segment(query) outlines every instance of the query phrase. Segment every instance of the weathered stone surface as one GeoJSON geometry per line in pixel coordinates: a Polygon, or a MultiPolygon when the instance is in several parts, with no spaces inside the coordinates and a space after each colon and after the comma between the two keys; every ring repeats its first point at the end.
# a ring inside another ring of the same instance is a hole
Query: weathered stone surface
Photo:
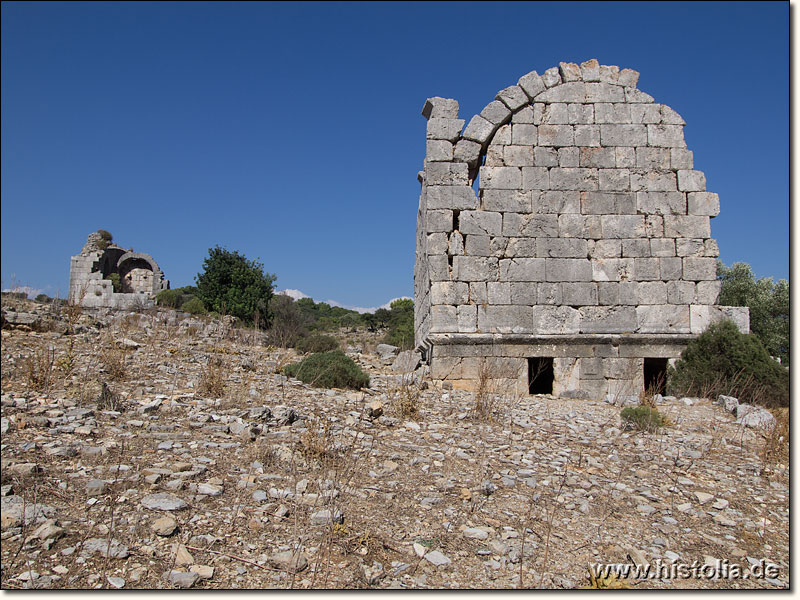
{"type": "Polygon", "coordinates": [[[180,510],[187,507],[186,502],[174,495],[166,492],[161,492],[142,497],[141,504],[146,508],[152,510],[156,510],[171,511],[180,510]]]}

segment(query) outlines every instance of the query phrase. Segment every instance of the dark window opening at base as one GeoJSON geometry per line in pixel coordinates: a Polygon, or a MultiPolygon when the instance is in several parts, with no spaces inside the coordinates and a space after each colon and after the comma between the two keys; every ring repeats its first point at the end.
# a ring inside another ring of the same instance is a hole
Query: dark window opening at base
{"type": "Polygon", "coordinates": [[[668,359],[664,358],[645,358],[643,367],[644,383],[644,388],[648,393],[657,394],[666,394],[666,384],[668,359]]]}
{"type": "Polygon", "coordinates": [[[549,357],[536,357],[528,359],[528,386],[530,394],[552,394],[553,390],[554,375],[553,364],[553,358],[549,357]]]}

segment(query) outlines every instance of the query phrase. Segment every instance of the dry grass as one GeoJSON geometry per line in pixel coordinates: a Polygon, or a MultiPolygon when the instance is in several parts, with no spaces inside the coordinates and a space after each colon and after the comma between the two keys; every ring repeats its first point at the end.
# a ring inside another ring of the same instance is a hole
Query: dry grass
{"type": "Polygon", "coordinates": [[[213,398],[220,398],[224,395],[225,387],[225,379],[224,375],[225,369],[223,361],[217,357],[209,359],[208,365],[202,371],[198,389],[201,393],[213,398]]]}
{"type": "Polygon", "coordinates": [[[777,465],[781,464],[785,466],[789,464],[789,425],[790,421],[789,408],[776,408],[771,411],[776,420],[776,424],[772,427],[767,429],[764,434],[764,440],[759,452],[759,456],[762,462],[762,474],[769,474],[777,465]]]}
{"type": "Polygon", "coordinates": [[[44,346],[40,346],[35,349],[32,354],[24,358],[22,362],[23,376],[27,385],[33,390],[47,393],[55,383],[54,381],[56,372],[55,368],[56,362],[55,349],[44,346]]]}

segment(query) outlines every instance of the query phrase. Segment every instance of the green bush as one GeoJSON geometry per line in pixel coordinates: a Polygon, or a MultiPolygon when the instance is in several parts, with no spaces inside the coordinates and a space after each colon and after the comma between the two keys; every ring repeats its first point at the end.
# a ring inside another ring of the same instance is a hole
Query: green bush
{"type": "Polygon", "coordinates": [[[699,336],[690,342],[668,375],[668,391],[673,394],[715,398],[720,394],[731,395],[745,402],[762,404],[768,407],[789,407],[789,375],[787,370],[771,358],[758,338],[752,334],[741,334],[733,322],[727,320],[713,324],[699,336]]]}
{"type": "Polygon", "coordinates": [[[333,388],[333,387],[358,389],[369,386],[369,376],[362,371],[356,363],[339,350],[312,354],[299,362],[285,367],[284,372],[287,376],[294,377],[308,384],[318,387],[333,388]]]}
{"type": "Polygon", "coordinates": [[[105,279],[111,281],[112,285],[112,289],[114,293],[122,293],[122,285],[121,278],[119,273],[110,273],[105,279]]]}
{"type": "Polygon", "coordinates": [[[719,260],[717,266],[718,277],[722,283],[718,301],[719,305],[738,306],[747,306],[750,310],[750,330],[762,343],[771,356],[780,358],[783,366],[789,366],[790,348],[789,314],[790,310],[789,285],[787,280],[780,280],[775,284],[771,278],[763,278],[756,280],[751,268],[747,263],[734,263],[729,269],[719,260]]]}
{"type": "Polygon", "coordinates": [[[179,290],[171,289],[160,291],[156,296],[156,303],[160,306],[176,309],[180,308],[183,301],[183,295],[179,290]]]}
{"type": "Polygon", "coordinates": [[[205,307],[203,303],[198,297],[193,297],[184,303],[180,306],[180,310],[187,312],[194,315],[201,314],[205,314],[208,312],[205,307]]]}
{"type": "Polygon", "coordinates": [[[270,327],[267,331],[270,344],[285,348],[294,347],[298,340],[306,335],[306,325],[309,319],[300,309],[292,298],[283,294],[275,294],[269,302],[269,311],[272,318],[270,327]]]}
{"type": "Polygon", "coordinates": [[[197,295],[208,310],[230,315],[246,323],[255,323],[261,326],[269,325],[270,317],[268,306],[273,294],[274,275],[265,274],[261,263],[249,260],[244,256],[217,246],[209,250],[209,257],[204,260],[204,271],[196,276],[197,288],[197,295]]]}
{"type": "Polygon", "coordinates": [[[298,352],[307,353],[319,353],[339,349],[339,343],[334,337],[322,334],[315,334],[301,339],[296,343],[295,347],[298,352]]]}
{"type": "Polygon", "coordinates": [[[664,417],[654,408],[647,406],[641,405],[639,406],[633,406],[625,407],[621,412],[621,418],[627,423],[632,425],[641,431],[653,432],[665,425],[664,417]]]}
{"type": "Polygon", "coordinates": [[[381,309],[375,313],[379,321],[383,320],[387,321],[388,330],[384,338],[385,343],[397,346],[404,350],[408,349],[412,349],[414,342],[414,325],[413,300],[409,299],[397,299],[390,304],[390,308],[387,315],[379,313],[381,309]]]}

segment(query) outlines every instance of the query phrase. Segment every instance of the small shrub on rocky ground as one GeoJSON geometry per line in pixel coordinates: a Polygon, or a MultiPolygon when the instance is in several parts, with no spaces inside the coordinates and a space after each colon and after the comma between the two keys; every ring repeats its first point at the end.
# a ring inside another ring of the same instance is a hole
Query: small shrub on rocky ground
{"type": "Polygon", "coordinates": [[[199,390],[201,394],[205,394],[213,398],[220,398],[224,393],[224,369],[222,361],[216,358],[209,359],[208,365],[203,369],[199,383],[199,390]]]}
{"type": "Polygon", "coordinates": [[[185,312],[195,315],[200,314],[205,314],[208,312],[205,307],[202,301],[198,297],[194,297],[181,305],[180,309],[185,312]]]}
{"type": "Polygon", "coordinates": [[[654,408],[647,406],[640,405],[638,406],[630,406],[623,409],[620,415],[623,421],[631,425],[641,431],[653,432],[666,424],[664,417],[654,408]]]}
{"type": "Polygon", "coordinates": [[[789,375],[787,370],[771,358],[758,338],[751,334],[741,334],[732,321],[723,321],[711,325],[705,332],[690,342],[669,374],[669,391],[676,395],[715,397],[721,394],[733,396],[747,402],[761,404],[768,407],[789,406],[789,375]]]}
{"type": "Polygon", "coordinates": [[[295,347],[298,352],[307,353],[319,353],[339,349],[339,342],[332,336],[321,334],[315,334],[302,339],[297,342],[295,347]]]}
{"type": "Polygon", "coordinates": [[[288,376],[297,378],[305,383],[319,387],[334,388],[332,387],[358,389],[369,386],[369,376],[362,371],[355,362],[339,350],[312,354],[301,361],[285,367],[283,372],[288,376]]]}

